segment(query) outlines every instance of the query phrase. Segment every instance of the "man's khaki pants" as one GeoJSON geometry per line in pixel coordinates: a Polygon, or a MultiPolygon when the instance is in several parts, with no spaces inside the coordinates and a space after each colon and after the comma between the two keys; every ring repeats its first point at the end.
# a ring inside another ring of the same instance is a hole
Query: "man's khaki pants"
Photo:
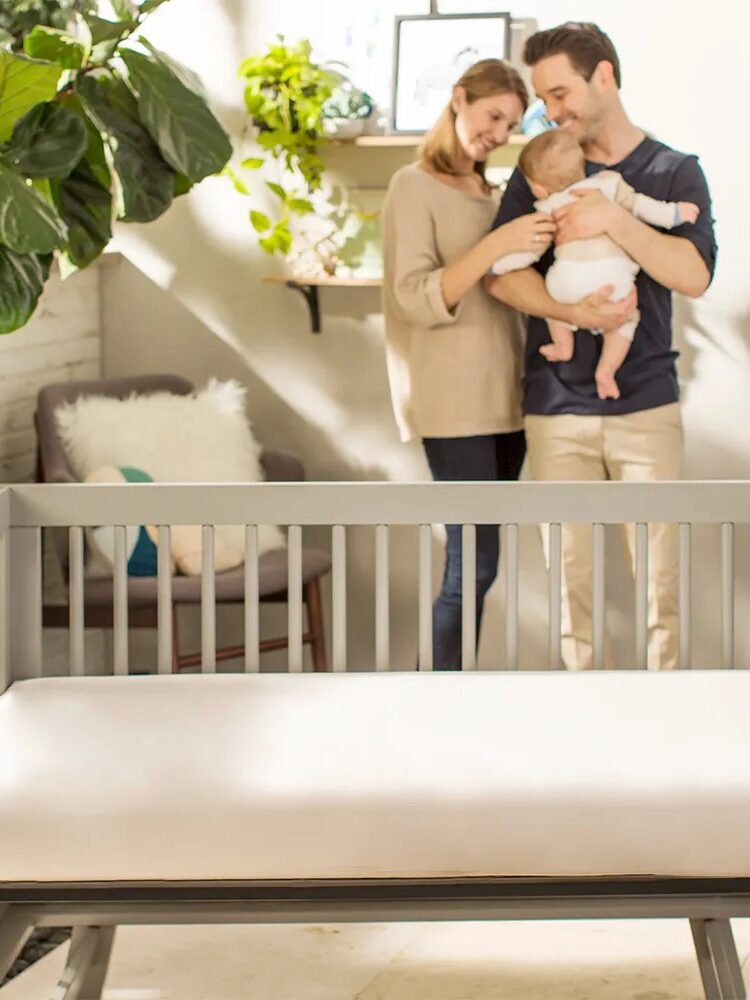
{"type": "MultiPolygon", "coordinates": [[[[680,479],[682,474],[683,436],[680,405],[676,403],[621,416],[585,416],[569,414],[550,416],[528,415],[525,424],[529,460],[532,479],[540,481],[651,481],[680,479]]],[[[592,663],[592,531],[590,525],[566,525],[562,532],[562,658],[567,669],[586,669],[605,665],[592,663]]],[[[648,665],[650,669],[667,669],[677,666],[678,646],[678,542],[676,525],[650,524],[648,555],[649,608],[648,617],[648,665]]],[[[627,525],[626,530],[627,545],[632,567],[635,563],[634,525],[627,525]]]]}

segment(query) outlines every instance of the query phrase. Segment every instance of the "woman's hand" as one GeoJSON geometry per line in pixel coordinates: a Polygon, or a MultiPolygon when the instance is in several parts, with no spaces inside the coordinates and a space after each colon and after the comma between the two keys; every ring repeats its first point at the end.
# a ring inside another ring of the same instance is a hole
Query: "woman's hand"
{"type": "Polygon", "coordinates": [[[551,244],[555,235],[556,225],[551,216],[540,212],[521,216],[501,226],[491,234],[497,241],[497,258],[511,253],[526,252],[541,255],[551,244]]]}

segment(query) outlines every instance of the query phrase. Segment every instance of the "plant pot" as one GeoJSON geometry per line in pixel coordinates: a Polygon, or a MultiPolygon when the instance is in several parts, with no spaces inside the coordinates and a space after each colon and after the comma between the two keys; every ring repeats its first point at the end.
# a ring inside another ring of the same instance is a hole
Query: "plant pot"
{"type": "Polygon", "coordinates": [[[339,139],[350,139],[358,137],[363,133],[365,125],[365,118],[333,118],[324,120],[324,128],[329,137],[339,139]]]}

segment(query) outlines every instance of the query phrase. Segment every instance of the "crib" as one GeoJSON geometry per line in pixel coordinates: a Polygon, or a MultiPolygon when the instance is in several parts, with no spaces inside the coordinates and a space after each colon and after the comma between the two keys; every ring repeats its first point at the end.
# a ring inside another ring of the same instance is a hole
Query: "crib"
{"type": "Polygon", "coordinates": [[[101,997],[115,928],[118,924],[637,917],[679,917],[689,919],[706,997],[746,996],[729,920],[750,914],[750,672],[736,668],[736,531],[750,519],[750,483],[683,482],[646,484],[620,483],[295,483],[242,485],[8,486],[0,495],[0,979],[35,926],[73,926],[69,958],[56,996],[69,1000],[101,997]],[[605,640],[605,525],[636,524],[636,566],[630,669],[568,673],[561,669],[561,532],[567,523],[591,524],[594,559],[592,631],[595,663],[602,662],[605,640]],[[432,672],[432,525],[461,524],[464,580],[474,578],[477,524],[502,524],[506,619],[503,670],[477,670],[474,588],[464,588],[462,672],[432,672]],[[197,674],[172,675],[170,525],[202,524],[201,668],[197,674]],[[679,525],[679,671],[647,671],[649,523],[679,525]],[[270,523],[288,528],[289,646],[285,673],[260,672],[257,525],[270,523]],[[113,657],[109,676],[91,676],[84,656],[84,527],[115,525],[113,657]],[[218,524],[245,524],[244,660],[241,671],[217,673],[213,529],[218,524]],[[146,676],[130,655],[125,525],[158,524],[158,632],[155,670],[146,676]],[[332,671],[318,675],[303,670],[302,536],[311,525],[329,528],[332,557],[332,671]],[[519,648],[519,530],[526,525],[548,525],[547,663],[529,670],[519,648]],[[42,637],[42,528],[68,528],[70,545],[69,652],[63,677],[44,660],[42,637]],[[694,526],[712,525],[720,582],[717,669],[691,669],[694,526]],[[347,650],[347,539],[354,525],[374,532],[373,662],[350,662],[347,650]],[[418,613],[412,662],[394,662],[391,655],[391,531],[406,524],[418,535],[418,613]]]}

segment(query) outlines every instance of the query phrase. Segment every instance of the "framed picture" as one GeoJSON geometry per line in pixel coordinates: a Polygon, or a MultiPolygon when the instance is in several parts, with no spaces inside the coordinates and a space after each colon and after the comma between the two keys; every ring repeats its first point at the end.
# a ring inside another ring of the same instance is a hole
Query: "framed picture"
{"type": "Polygon", "coordinates": [[[511,15],[506,13],[400,16],[395,19],[395,44],[392,125],[394,131],[404,133],[423,133],[432,127],[450,98],[451,88],[469,66],[481,59],[488,58],[507,59],[509,55],[511,15]]]}

